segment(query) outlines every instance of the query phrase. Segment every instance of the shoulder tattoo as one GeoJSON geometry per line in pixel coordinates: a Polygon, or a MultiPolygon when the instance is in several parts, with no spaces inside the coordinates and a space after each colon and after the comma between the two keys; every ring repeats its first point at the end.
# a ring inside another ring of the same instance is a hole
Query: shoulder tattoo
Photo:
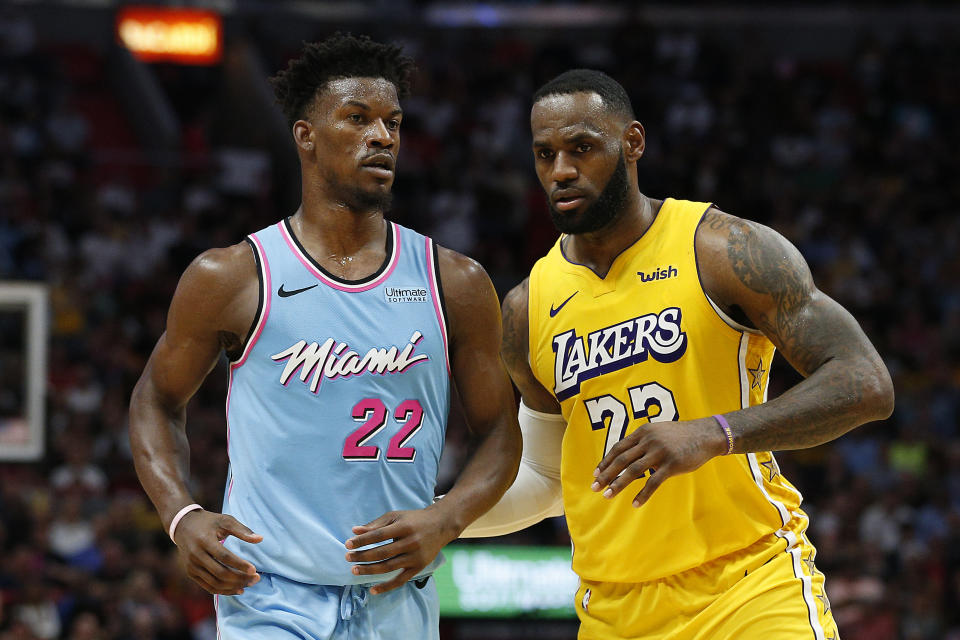
{"type": "Polygon", "coordinates": [[[527,333],[528,321],[526,317],[527,309],[527,303],[519,304],[516,299],[527,296],[527,286],[520,285],[508,294],[502,312],[503,335],[502,346],[502,357],[511,370],[526,367],[528,362],[528,337],[527,333]]]}
{"type": "Polygon", "coordinates": [[[728,240],[727,251],[729,265],[739,281],[750,290],[770,298],[774,305],[761,317],[755,319],[761,330],[796,355],[802,368],[812,365],[804,355],[804,345],[809,346],[811,339],[819,342],[820,336],[816,336],[816,329],[804,325],[803,313],[815,288],[808,267],[799,252],[791,245],[769,229],[728,216],[722,216],[727,219],[721,223],[728,228],[728,240]]]}

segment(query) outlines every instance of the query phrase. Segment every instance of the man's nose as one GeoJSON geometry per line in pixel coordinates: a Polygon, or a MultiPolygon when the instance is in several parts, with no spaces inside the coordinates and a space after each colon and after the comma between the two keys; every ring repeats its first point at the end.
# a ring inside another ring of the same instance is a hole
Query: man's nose
{"type": "Polygon", "coordinates": [[[556,155],[552,169],[552,181],[559,183],[566,183],[575,180],[579,174],[578,170],[575,164],[570,161],[570,157],[565,152],[561,152],[556,155]]]}
{"type": "Polygon", "coordinates": [[[381,119],[376,119],[373,124],[372,130],[368,140],[368,145],[377,148],[391,148],[395,141],[392,133],[387,127],[385,122],[381,119]]]}

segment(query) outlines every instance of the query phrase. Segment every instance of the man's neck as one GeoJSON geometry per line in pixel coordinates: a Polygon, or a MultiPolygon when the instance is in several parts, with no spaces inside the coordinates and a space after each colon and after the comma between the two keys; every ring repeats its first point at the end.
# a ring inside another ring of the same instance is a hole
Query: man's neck
{"type": "Polygon", "coordinates": [[[380,242],[384,239],[385,229],[384,213],[382,209],[374,206],[362,208],[341,194],[334,193],[325,185],[315,180],[307,180],[305,175],[302,205],[294,215],[294,228],[305,247],[320,246],[325,251],[329,249],[341,255],[348,255],[356,252],[372,241],[380,242]]]}
{"type": "Polygon", "coordinates": [[[638,192],[637,199],[627,203],[626,210],[606,227],[597,231],[565,236],[563,243],[564,253],[569,260],[588,267],[602,278],[608,273],[616,257],[635,242],[648,230],[656,216],[657,210],[649,198],[638,192]]]}
{"type": "Polygon", "coordinates": [[[291,225],[296,236],[307,252],[316,262],[335,275],[348,279],[360,279],[376,271],[385,259],[387,223],[380,210],[360,212],[338,203],[333,203],[323,209],[302,207],[291,217],[291,225]]]}

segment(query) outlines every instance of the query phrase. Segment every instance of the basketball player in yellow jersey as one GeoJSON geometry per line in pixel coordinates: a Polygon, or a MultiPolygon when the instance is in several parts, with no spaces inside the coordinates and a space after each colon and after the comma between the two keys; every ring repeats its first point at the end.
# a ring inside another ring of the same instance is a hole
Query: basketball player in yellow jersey
{"type": "Polygon", "coordinates": [[[535,94],[531,117],[536,172],[549,199],[553,221],[563,235],[504,301],[504,358],[522,395],[523,461],[516,481],[497,505],[465,531],[466,536],[498,535],[516,530],[547,516],[565,513],[573,544],[573,568],[582,580],[575,601],[582,640],[638,639],[697,640],[834,640],[838,637],[797,490],[781,475],[771,451],[811,447],[834,439],[861,423],[888,417],[893,407],[892,383],[883,362],[850,313],[817,289],[799,251],[773,230],[719,211],[710,204],[646,197],[638,189],[636,163],[644,152],[645,134],[621,85],[602,73],[577,69],[558,76],[535,94]],[[768,376],[775,347],[806,379],[776,399],[767,401],[768,376]]]}

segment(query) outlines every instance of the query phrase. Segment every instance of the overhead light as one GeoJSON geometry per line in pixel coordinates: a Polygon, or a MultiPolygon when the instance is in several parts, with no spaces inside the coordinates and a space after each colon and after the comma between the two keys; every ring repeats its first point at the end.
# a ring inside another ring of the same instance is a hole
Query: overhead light
{"type": "Polygon", "coordinates": [[[116,26],[118,38],[137,58],[146,62],[173,62],[182,64],[209,65],[217,64],[222,56],[222,18],[216,12],[198,9],[135,6],[122,8],[117,15],[116,26]]]}

